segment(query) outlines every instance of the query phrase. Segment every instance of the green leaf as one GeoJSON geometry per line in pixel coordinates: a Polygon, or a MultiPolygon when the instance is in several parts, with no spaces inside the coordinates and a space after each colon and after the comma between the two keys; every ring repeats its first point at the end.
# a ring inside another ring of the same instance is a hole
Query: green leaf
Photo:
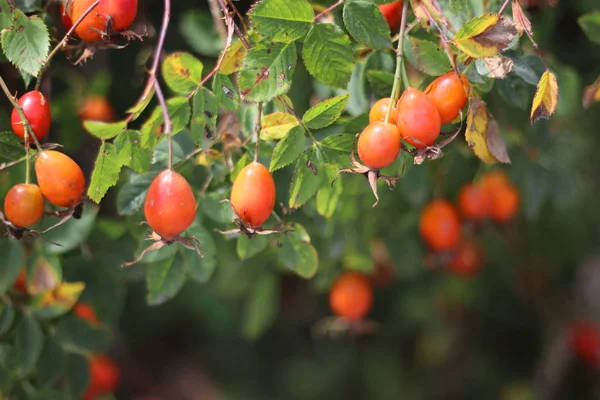
{"type": "Polygon", "coordinates": [[[20,271],[25,265],[25,253],[22,241],[4,239],[0,241],[0,253],[2,256],[2,261],[0,264],[0,294],[2,294],[13,285],[18,276],[20,271]]]}
{"type": "Polygon", "coordinates": [[[95,205],[88,205],[85,209],[80,219],[72,219],[46,233],[44,237],[47,239],[44,243],[44,249],[49,254],[63,254],[75,249],[85,242],[90,234],[96,222],[96,218],[99,211],[99,207],[95,205]],[[53,242],[60,244],[56,246],[53,242]]]}
{"type": "Polygon", "coordinates": [[[283,236],[282,245],[279,254],[280,259],[287,268],[293,271],[300,276],[307,279],[311,278],[316,274],[318,267],[318,255],[316,249],[312,245],[308,234],[305,228],[301,224],[293,223],[288,226],[292,231],[283,236]]]}
{"type": "Polygon", "coordinates": [[[18,376],[24,377],[33,369],[40,355],[44,341],[44,336],[42,330],[38,321],[34,319],[29,315],[24,315],[17,327],[15,346],[13,349],[13,360],[18,376]]]}
{"type": "Polygon", "coordinates": [[[153,99],[155,92],[154,86],[152,86],[147,95],[138,102],[125,111],[129,114],[133,114],[132,121],[137,120],[141,114],[145,111],[147,107],[153,99]]]}
{"type": "Polygon", "coordinates": [[[41,386],[47,388],[52,386],[65,374],[68,361],[68,355],[53,336],[47,336],[36,368],[38,380],[41,386]]]}
{"type": "Polygon", "coordinates": [[[584,31],[590,40],[600,45],[600,11],[595,11],[579,17],[578,22],[583,31],[584,31]]]}
{"type": "Polygon", "coordinates": [[[320,129],[330,125],[337,121],[346,108],[350,95],[347,94],[324,100],[314,106],[307,111],[302,118],[305,124],[311,129],[320,129]]]}
{"type": "Polygon", "coordinates": [[[203,66],[202,62],[187,52],[175,52],[168,55],[164,60],[162,64],[162,74],[166,84],[172,90],[177,93],[186,94],[191,92],[201,85],[203,66]]]}
{"type": "Polygon", "coordinates": [[[118,154],[114,145],[109,143],[103,142],[100,148],[95,164],[87,194],[92,201],[99,203],[109,189],[115,185],[118,181],[120,171],[122,166],[119,159],[118,154]]]}
{"type": "Polygon", "coordinates": [[[343,191],[342,180],[334,180],[339,170],[335,165],[329,164],[325,165],[328,181],[335,182],[331,185],[324,185],[320,187],[317,193],[316,198],[317,212],[326,218],[331,218],[333,215],[343,191]]]}
{"type": "Polygon", "coordinates": [[[448,72],[452,68],[449,60],[444,50],[437,44],[428,40],[424,40],[409,36],[404,43],[404,47],[405,53],[410,63],[422,72],[432,76],[438,76],[448,72]]]}
{"type": "MultiPolygon", "coordinates": [[[[175,135],[183,130],[189,123],[191,112],[189,101],[186,97],[181,96],[168,99],[166,102],[169,115],[171,119],[172,129],[171,134],[175,135]]],[[[152,148],[156,146],[160,133],[159,129],[164,122],[162,107],[158,106],[153,111],[151,115],[148,119],[142,126],[141,130],[142,134],[141,138],[142,147],[147,148],[152,148]]]]}
{"type": "Polygon", "coordinates": [[[388,96],[393,86],[394,78],[394,74],[389,72],[376,70],[366,70],[366,78],[375,94],[380,97],[384,97],[388,96]]]}
{"type": "Polygon", "coordinates": [[[12,132],[5,131],[7,132],[0,132],[0,159],[8,162],[16,160],[25,156],[24,150],[20,143],[20,139],[12,132]]]}
{"type": "Polygon", "coordinates": [[[286,43],[271,43],[266,41],[266,43],[259,43],[249,50],[244,59],[243,64],[243,68],[239,73],[238,82],[241,94],[241,98],[248,101],[261,102],[269,101],[276,97],[285,93],[291,88],[291,82],[297,60],[297,56],[296,47],[294,42],[286,43]]]}
{"type": "Polygon", "coordinates": [[[367,1],[358,0],[345,3],[343,11],[343,18],[345,26],[352,37],[360,44],[372,49],[378,49],[391,48],[391,41],[390,30],[386,20],[376,5],[367,1]]]}
{"type": "Polygon", "coordinates": [[[255,29],[269,40],[277,42],[291,42],[299,39],[306,35],[312,24],[315,14],[310,4],[305,0],[262,0],[254,5],[252,11],[248,13],[253,23],[255,29]]]}
{"type": "Polygon", "coordinates": [[[13,7],[9,4],[7,0],[0,0],[0,32],[11,27],[13,18],[13,7]]]}
{"type": "Polygon", "coordinates": [[[205,56],[214,57],[218,56],[223,48],[224,43],[221,39],[217,30],[214,25],[214,21],[210,13],[207,11],[194,10],[194,11],[183,13],[179,24],[179,31],[185,40],[193,50],[205,56]]]}
{"type": "Polygon", "coordinates": [[[239,108],[239,94],[236,87],[231,80],[228,75],[219,74],[215,74],[213,81],[213,91],[216,98],[218,104],[222,107],[229,110],[234,111],[239,108]]]}
{"type": "Polygon", "coordinates": [[[307,201],[315,195],[324,178],[324,171],[322,171],[323,163],[321,154],[319,150],[313,147],[303,153],[296,164],[293,180],[290,187],[289,207],[295,209],[299,208],[307,201]]]}
{"type": "Polygon", "coordinates": [[[306,38],[303,47],[302,54],[306,67],[310,74],[320,81],[335,88],[345,89],[348,85],[352,73],[354,61],[353,58],[353,51],[350,40],[337,25],[323,23],[313,26],[306,38]]]}
{"type": "Polygon", "coordinates": [[[148,189],[152,181],[157,174],[153,173],[151,174],[135,174],[128,183],[122,186],[117,195],[117,211],[119,215],[128,216],[135,214],[142,206],[145,200],[148,189]]]}
{"type": "Polygon", "coordinates": [[[111,139],[115,137],[125,130],[127,126],[127,121],[109,122],[104,122],[89,120],[85,120],[87,121],[83,121],[84,128],[91,134],[96,137],[102,140],[106,140],[111,139]]]}
{"type": "Polygon", "coordinates": [[[242,321],[242,335],[247,340],[256,340],[270,327],[276,318],[278,310],[279,298],[279,284],[276,276],[272,274],[263,274],[254,284],[249,294],[249,298],[247,299],[242,321]]]}
{"type": "Polygon", "coordinates": [[[15,310],[13,306],[8,303],[0,308],[0,337],[8,332],[12,325],[15,319],[15,310]]]}
{"type": "Polygon", "coordinates": [[[270,164],[270,172],[284,167],[295,161],[301,154],[304,148],[306,141],[304,128],[301,126],[296,126],[289,131],[277,144],[273,152],[270,164]]]}
{"type": "Polygon", "coordinates": [[[87,358],[80,354],[69,354],[67,379],[69,390],[73,397],[73,399],[80,399],[89,386],[90,380],[89,362],[87,358]]]}
{"type": "Polygon", "coordinates": [[[332,135],[325,138],[321,141],[321,145],[326,147],[332,149],[345,152],[350,153],[354,150],[355,143],[355,139],[354,135],[348,134],[335,134],[337,135],[332,135]]]}
{"type": "Polygon", "coordinates": [[[293,128],[299,126],[299,121],[294,115],[283,112],[275,112],[270,114],[264,115],[261,118],[261,124],[260,139],[265,141],[272,140],[280,140],[293,128]]]}
{"type": "Polygon", "coordinates": [[[216,96],[206,88],[202,88],[193,96],[193,113],[190,128],[193,139],[195,143],[205,149],[211,148],[211,142],[216,136],[216,124],[219,108],[219,103],[216,96]]]}
{"type": "Polygon", "coordinates": [[[180,252],[178,255],[163,261],[149,264],[146,276],[147,291],[148,289],[147,300],[148,304],[153,306],[162,304],[175,296],[179,291],[185,282],[186,276],[185,263],[180,258],[180,252]]]}
{"type": "Polygon", "coordinates": [[[70,352],[74,352],[86,354],[89,352],[100,352],[104,351],[108,344],[110,339],[110,334],[104,329],[97,327],[78,317],[74,316],[68,316],[60,320],[56,326],[55,335],[56,340],[61,344],[64,349],[70,352]]]}
{"type": "Polygon", "coordinates": [[[242,234],[238,236],[236,250],[238,257],[242,260],[248,259],[258,254],[264,250],[267,246],[269,242],[268,237],[263,235],[255,235],[250,238],[246,235],[242,234]]]}
{"type": "Polygon", "coordinates": [[[43,21],[36,16],[28,18],[20,9],[15,9],[14,11],[12,28],[2,31],[1,39],[3,52],[6,56],[19,70],[31,75],[37,76],[49,52],[50,43],[50,39],[47,28],[43,21]]]}
{"type": "Polygon", "coordinates": [[[217,247],[210,231],[208,230],[197,221],[196,221],[187,229],[188,234],[199,240],[200,244],[200,248],[203,253],[203,257],[201,257],[194,251],[186,249],[182,249],[185,254],[185,258],[187,265],[187,272],[190,277],[191,278],[200,283],[205,283],[209,281],[215,271],[217,263],[217,247]]]}
{"type": "Polygon", "coordinates": [[[26,13],[37,12],[41,11],[42,7],[42,1],[40,0],[14,0],[14,4],[15,4],[17,8],[26,13]]]}
{"type": "Polygon", "coordinates": [[[126,166],[139,173],[145,173],[149,170],[152,160],[152,150],[141,148],[141,132],[132,130],[127,130],[118,135],[114,142],[114,145],[118,155],[119,161],[122,166],[126,166]]]}

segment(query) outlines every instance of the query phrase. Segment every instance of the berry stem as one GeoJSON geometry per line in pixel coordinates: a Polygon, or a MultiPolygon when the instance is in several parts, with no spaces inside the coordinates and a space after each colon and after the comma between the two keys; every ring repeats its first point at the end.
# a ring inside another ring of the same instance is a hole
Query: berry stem
{"type": "Polygon", "coordinates": [[[504,4],[502,6],[498,12],[498,15],[501,16],[504,12],[508,5],[511,1],[512,0],[505,0],[504,4]]]}
{"type": "Polygon", "coordinates": [[[255,129],[256,141],[255,147],[254,162],[258,162],[259,151],[260,143],[260,132],[262,129],[262,125],[261,120],[263,104],[264,103],[260,102],[258,104],[258,111],[256,127],[255,129]]]}
{"type": "MultiPolygon", "coordinates": [[[[25,143],[29,143],[29,135],[33,139],[37,149],[40,153],[42,150],[42,148],[25,115],[22,108],[17,101],[10,92],[5,82],[0,75],[0,86],[7,97],[19,115],[22,123],[24,127],[24,135],[25,143]]],[[[29,157],[28,147],[26,145],[26,156],[29,157]]]]}
{"type": "MultiPolygon", "coordinates": [[[[384,122],[388,123],[393,106],[395,103],[401,90],[401,80],[405,77],[406,73],[404,63],[403,45],[406,28],[407,13],[408,7],[408,3],[406,0],[403,4],[401,19],[400,32],[397,48],[397,54],[396,67],[393,86],[390,98],[390,105],[387,110],[384,122]]],[[[408,81],[406,78],[404,83],[407,88],[408,86],[408,81]]]]}
{"type": "MultiPolygon", "coordinates": [[[[246,49],[249,50],[250,46],[243,33],[235,23],[233,23],[234,29],[240,40],[246,49]]],[[[233,20],[233,19],[230,15],[226,4],[225,4],[223,0],[218,0],[220,6],[223,11],[224,14],[233,20]]],[[[237,14],[239,15],[239,13],[233,4],[231,4],[234,8],[237,14]]],[[[240,20],[243,21],[243,17],[242,19],[240,15],[240,20]]]]}
{"type": "Polygon", "coordinates": [[[327,8],[315,16],[314,21],[315,21],[319,20],[322,16],[332,11],[336,8],[342,4],[343,4],[344,0],[339,0],[331,6],[327,8]]]}
{"type": "Polygon", "coordinates": [[[35,90],[39,90],[42,80],[43,74],[49,65],[51,60],[57,53],[61,48],[65,46],[69,38],[75,30],[82,22],[93,10],[99,4],[100,0],[95,0],[86,10],[73,24],[73,25],[68,31],[62,39],[54,48],[49,54],[42,66],[38,75],[35,90]]]}

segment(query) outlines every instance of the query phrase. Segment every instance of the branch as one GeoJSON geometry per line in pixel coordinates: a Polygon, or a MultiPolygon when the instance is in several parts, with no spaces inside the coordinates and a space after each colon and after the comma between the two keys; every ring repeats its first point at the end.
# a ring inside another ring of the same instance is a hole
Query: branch
{"type": "Polygon", "coordinates": [[[332,11],[339,6],[344,2],[343,0],[339,0],[334,4],[315,16],[314,20],[315,22],[319,19],[324,15],[332,11]]]}
{"type": "MultiPolygon", "coordinates": [[[[247,50],[249,50],[250,46],[248,42],[239,28],[235,23],[233,23],[234,29],[236,33],[240,39],[247,50]]],[[[229,17],[232,18],[229,14],[227,7],[223,0],[218,0],[220,6],[224,14],[229,17]]]]}

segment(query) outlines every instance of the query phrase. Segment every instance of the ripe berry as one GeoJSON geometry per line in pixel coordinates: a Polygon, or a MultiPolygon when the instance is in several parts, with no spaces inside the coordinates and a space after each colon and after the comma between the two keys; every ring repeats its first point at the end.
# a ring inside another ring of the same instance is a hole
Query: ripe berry
{"type": "MultiPolygon", "coordinates": [[[[50,128],[51,122],[51,114],[49,100],[40,92],[36,90],[25,93],[19,100],[19,103],[27,120],[37,139],[41,141],[47,134],[50,128]]],[[[14,132],[18,137],[24,140],[25,130],[21,118],[16,109],[13,109],[11,116],[11,125],[14,132]]],[[[29,137],[29,142],[33,142],[33,138],[29,137]]]]}
{"type": "Polygon", "coordinates": [[[230,198],[231,203],[238,217],[246,224],[252,227],[257,227],[262,225],[270,216],[274,208],[276,197],[276,193],[275,184],[271,174],[265,166],[257,162],[253,162],[242,169],[234,181],[230,198]]]}
{"type": "Polygon", "coordinates": [[[461,222],[457,212],[452,204],[445,199],[431,201],[423,210],[420,218],[419,227],[421,236],[432,251],[441,251],[450,250],[456,246],[459,242],[461,237],[461,222]]]}
{"type": "Polygon", "coordinates": [[[476,221],[481,221],[485,219],[489,216],[491,203],[491,198],[489,194],[482,186],[471,184],[465,184],[460,190],[458,196],[458,205],[461,215],[466,218],[476,221]]]}
{"type": "Polygon", "coordinates": [[[600,365],[600,334],[595,325],[590,322],[584,321],[574,322],[570,329],[569,336],[569,343],[573,352],[582,362],[591,367],[596,367],[600,365]]]}
{"type": "Polygon", "coordinates": [[[16,280],[13,285],[13,288],[17,291],[24,294],[27,293],[27,276],[25,268],[22,268],[20,271],[18,276],[16,280]]]}
{"type": "Polygon", "coordinates": [[[390,123],[378,122],[373,122],[368,125],[359,136],[357,145],[359,157],[366,166],[372,169],[379,169],[384,168],[392,164],[397,157],[401,149],[401,137],[396,125],[390,123]]]}
{"type": "Polygon", "coordinates": [[[427,97],[424,93],[413,88],[409,88],[404,91],[397,105],[397,112],[396,123],[400,133],[404,140],[415,147],[420,148],[424,148],[430,146],[435,142],[439,135],[441,126],[440,116],[435,106],[427,97]]]}
{"type": "Polygon", "coordinates": [[[330,306],[333,312],[337,315],[352,321],[360,320],[370,311],[373,300],[373,291],[368,279],[362,273],[348,271],[341,274],[336,280],[330,290],[329,299],[330,306]]]}
{"type": "MultiPolygon", "coordinates": [[[[382,98],[375,103],[371,109],[369,113],[369,121],[370,123],[378,121],[382,123],[385,119],[390,104],[391,98],[382,98]]],[[[396,118],[397,110],[394,106],[390,112],[390,116],[388,122],[394,124],[396,123],[396,118]]]]}
{"type": "Polygon", "coordinates": [[[105,122],[111,122],[115,120],[115,112],[112,106],[105,97],[98,95],[93,95],[84,99],[79,109],[79,115],[82,120],[87,120],[105,122]]]}
{"type": "Polygon", "coordinates": [[[90,357],[89,362],[89,369],[90,379],[88,388],[83,397],[83,400],[94,400],[108,394],[112,393],[118,388],[120,381],[120,370],[114,361],[105,355],[99,354],[95,354],[90,357]]]}
{"type": "Polygon", "coordinates": [[[496,188],[510,184],[510,181],[508,177],[503,171],[499,170],[495,170],[485,174],[482,178],[480,184],[486,191],[493,192],[496,188]]]}
{"type": "Polygon", "coordinates": [[[435,105],[439,113],[442,124],[450,123],[459,115],[460,110],[464,108],[467,102],[470,89],[470,85],[466,77],[461,74],[459,78],[453,70],[435,79],[425,90],[426,95],[435,105]]]}
{"type": "Polygon", "coordinates": [[[491,201],[490,213],[493,220],[498,223],[503,223],[508,221],[514,217],[518,211],[520,198],[518,190],[510,184],[497,187],[493,192],[490,193],[491,201]]]}
{"type": "Polygon", "coordinates": [[[484,255],[483,250],[477,241],[468,240],[470,241],[464,241],[459,244],[452,258],[449,263],[449,267],[451,272],[458,276],[465,277],[473,277],[478,274],[484,264],[484,255]]]}
{"type": "Polygon", "coordinates": [[[41,219],[44,211],[44,199],[39,187],[34,184],[17,184],[10,189],[6,196],[4,204],[4,211],[7,219],[14,225],[20,228],[25,228],[35,224],[41,219]]]}
{"type": "Polygon", "coordinates": [[[177,172],[170,170],[164,170],[154,178],[148,190],[144,206],[144,213],[147,221],[154,231],[167,240],[176,238],[181,234],[193,223],[196,213],[196,201],[191,187],[185,178],[177,172]]]}
{"type": "Polygon", "coordinates": [[[68,31],[72,28],[73,24],[73,22],[71,18],[68,13],[67,13],[65,8],[65,4],[61,3],[59,7],[59,12],[61,19],[61,21],[66,31],[68,31]]]}
{"type": "Polygon", "coordinates": [[[57,151],[49,150],[45,150],[38,155],[35,162],[35,169],[38,182],[42,193],[46,199],[55,205],[65,207],[72,207],[78,204],[82,198],[85,186],[85,179],[82,171],[78,164],[66,155],[57,151]]]}
{"type": "Polygon", "coordinates": [[[392,3],[379,5],[380,10],[387,22],[392,32],[396,31],[399,27],[401,20],[401,10],[404,2],[400,1],[396,1],[392,3]]]}
{"type": "MultiPolygon", "coordinates": [[[[98,6],[84,18],[81,24],[75,29],[75,33],[83,40],[90,43],[100,40],[102,36],[100,32],[106,32],[110,19],[112,29],[118,32],[127,29],[133,22],[137,14],[138,0],[100,0],[98,6]]],[[[77,0],[72,3],[71,10],[71,17],[73,21],[77,21],[83,14],[94,2],[94,0],[77,0]]]]}
{"type": "Polygon", "coordinates": [[[87,321],[91,324],[97,326],[101,324],[98,319],[95,311],[89,304],[80,302],[75,305],[73,309],[74,314],[80,318],[87,321]]]}

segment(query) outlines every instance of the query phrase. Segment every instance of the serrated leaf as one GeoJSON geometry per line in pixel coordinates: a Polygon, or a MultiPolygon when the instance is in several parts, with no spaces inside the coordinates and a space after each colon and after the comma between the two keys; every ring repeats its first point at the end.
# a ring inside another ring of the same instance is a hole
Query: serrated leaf
{"type": "Polygon", "coordinates": [[[199,240],[201,249],[203,253],[203,257],[201,257],[194,251],[183,249],[180,251],[185,252],[186,270],[190,278],[200,283],[205,283],[209,281],[213,275],[217,265],[217,247],[214,239],[210,231],[197,221],[196,221],[188,228],[187,233],[199,240]]]}
{"type": "MultiPolygon", "coordinates": [[[[189,101],[186,97],[180,96],[166,100],[169,115],[171,119],[171,134],[175,135],[183,130],[188,124],[190,120],[191,112],[189,101]]],[[[163,131],[161,127],[164,123],[163,111],[160,105],[155,107],[151,115],[146,122],[142,125],[141,132],[141,138],[142,147],[147,148],[152,148],[156,146],[158,139],[163,131]]]]}
{"type": "Polygon", "coordinates": [[[490,117],[488,124],[487,138],[486,139],[487,145],[490,152],[499,162],[506,163],[511,163],[510,157],[509,157],[506,144],[502,138],[501,138],[499,125],[496,120],[490,117]]]}
{"type": "Polygon", "coordinates": [[[152,181],[156,175],[155,173],[151,174],[135,174],[128,183],[122,186],[117,196],[117,211],[119,215],[127,216],[135,214],[142,206],[146,197],[147,191],[152,181]]]}
{"type": "Polygon", "coordinates": [[[149,170],[152,160],[152,150],[141,148],[141,132],[132,130],[127,130],[118,135],[114,142],[114,145],[118,155],[119,161],[122,166],[126,166],[139,173],[145,173],[149,170]]]}
{"type": "Polygon", "coordinates": [[[254,5],[252,9],[248,14],[254,25],[255,30],[272,41],[279,42],[289,42],[297,40],[303,37],[309,30],[312,24],[314,17],[314,12],[310,4],[305,0],[262,0],[254,5]]]}
{"type": "Polygon", "coordinates": [[[24,378],[34,367],[41,353],[44,340],[44,336],[39,322],[30,315],[24,315],[17,327],[15,346],[13,349],[13,360],[17,375],[24,378]]]}
{"type": "Polygon", "coordinates": [[[476,66],[477,70],[480,75],[492,78],[498,79],[502,79],[506,78],[508,74],[512,71],[514,66],[514,62],[510,58],[504,57],[488,57],[476,60],[476,66]]]}
{"type": "Polygon", "coordinates": [[[220,66],[219,71],[220,74],[229,75],[239,71],[243,64],[243,60],[246,55],[247,50],[243,43],[239,40],[233,42],[227,51],[220,66]]]}
{"type": "Polygon", "coordinates": [[[44,237],[47,239],[43,246],[47,254],[63,254],[75,249],[84,243],[90,234],[96,222],[96,218],[99,211],[99,207],[95,205],[86,206],[85,211],[80,219],[72,219],[46,233],[44,237]],[[61,245],[53,244],[57,243],[61,245]]]}
{"type": "Polygon", "coordinates": [[[385,19],[377,6],[371,2],[359,0],[345,3],[343,11],[343,18],[345,26],[352,37],[360,44],[373,49],[382,49],[391,48],[391,39],[389,27],[385,19]]]}
{"type": "Polygon", "coordinates": [[[467,121],[465,136],[468,145],[472,149],[476,156],[486,163],[491,164],[495,163],[496,159],[488,149],[487,140],[488,125],[489,121],[487,108],[485,103],[479,97],[473,97],[470,101],[470,106],[467,121]]]}
{"type": "Polygon", "coordinates": [[[287,227],[293,230],[287,233],[282,240],[282,246],[279,252],[280,259],[286,267],[300,276],[307,279],[311,278],[316,274],[318,267],[318,255],[316,249],[311,245],[310,237],[305,229],[301,224],[293,223],[287,227]]]}
{"type": "Polygon", "coordinates": [[[126,129],[128,122],[126,121],[109,122],[105,122],[89,120],[85,120],[83,123],[84,127],[89,133],[98,138],[102,140],[106,140],[114,138],[126,129]]]}
{"type": "Polygon", "coordinates": [[[0,264],[0,294],[2,294],[13,285],[25,263],[25,251],[22,242],[13,240],[0,240],[0,254],[2,254],[2,261],[0,264]]]}
{"type": "Polygon", "coordinates": [[[98,153],[87,194],[89,198],[94,202],[99,203],[109,189],[115,185],[118,181],[121,168],[122,167],[116,150],[114,145],[109,143],[103,142],[98,153]]]}
{"type": "Polygon", "coordinates": [[[219,104],[215,95],[206,88],[202,88],[193,96],[193,114],[191,118],[190,131],[196,145],[206,149],[211,148],[211,141],[216,138],[217,132],[216,124],[219,108],[219,104]]]}
{"type": "Polygon", "coordinates": [[[304,148],[306,141],[304,128],[301,126],[297,126],[292,129],[279,141],[274,150],[272,155],[269,170],[274,171],[283,168],[296,160],[301,154],[304,148]]]}
{"type": "Polygon", "coordinates": [[[344,89],[347,87],[351,77],[354,63],[353,56],[353,51],[350,40],[337,25],[323,23],[315,25],[310,31],[305,40],[302,52],[303,59],[307,69],[311,75],[320,81],[335,88],[344,89]]]}
{"type": "Polygon", "coordinates": [[[501,17],[496,14],[487,14],[472,19],[466,22],[457,32],[453,41],[456,46],[467,55],[473,58],[493,57],[499,54],[507,48],[517,34],[517,29],[514,23],[505,17],[501,17]]]}
{"type": "Polygon", "coordinates": [[[25,154],[23,147],[19,138],[12,132],[5,131],[7,132],[0,132],[0,160],[6,161],[8,162],[16,160],[24,156],[25,154]]]}
{"type": "Polygon", "coordinates": [[[533,33],[532,26],[530,21],[524,12],[521,6],[520,1],[514,0],[512,2],[512,8],[513,20],[515,24],[520,35],[521,35],[525,32],[531,37],[533,37],[533,33]]]}
{"type": "Polygon", "coordinates": [[[393,86],[394,78],[394,74],[389,72],[376,70],[366,70],[366,78],[375,94],[381,97],[389,96],[389,94],[393,86]]]}
{"type": "Polygon", "coordinates": [[[322,155],[318,149],[312,148],[304,152],[297,162],[295,168],[294,175],[290,186],[289,207],[295,209],[300,207],[315,195],[324,178],[325,174],[322,169],[323,165],[322,155]]]}
{"type": "Polygon", "coordinates": [[[267,246],[269,242],[268,236],[262,235],[255,235],[250,238],[246,235],[242,235],[238,236],[236,247],[236,251],[239,258],[242,260],[248,259],[258,254],[264,250],[267,246]]]}
{"type": "Polygon", "coordinates": [[[14,10],[11,4],[9,4],[7,0],[0,0],[0,32],[12,26],[13,14],[14,10]]]}
{"type": "Polygon", "coordinates": [[[420,22],[422,27],[429,31],[431,26],[430,17],[435,21],[441,26],[449,26],[448,22],[444,16],[440,11],[432,2],[432,0],[410,0],[411,6],[416,17],[420,22]]]}
{"type": "Polygon", "coordinates": [[[296,46],[294,42],[288,43],[259,43],[249,50],[244,59],[243,63],[244,67],[240,72],[238,78],[238,82],[241,98],[245,100],[258,102],[263,101],[269,101],[278,96],[287,92],[290,88],[297,60],[296,46]]]}
{"type": "Polygon", "coordinates": [[[578,23],[589,39],[595,43],[600,44],[600,11],[595,11],[584,15],[578,18],[578,23]]]}
{"type": "Polygon", "coordinates": [[[219,74],[215,74],[212,85],[214,94],[216,97],[217,103],[222,107],[229,110],[234,111],[239,108],[239,94],[236,87],[231,80],[227,75],[219,74]]]}
{"type": "Polygon", "coordinates": [[[264,274],[256,280],[249,294],[249,297],[245,303],[246,305],[242,319],[242,335],[247,340],[254,340],[258,338],[271,326],[277,315],[279,300],[279,284],[275,275],[269,274],[264,274]]]}
{"type": "Polygon", "coordinates": [[[421,71],[432,76],[438,76],[443,74],[452,68],[449,60],[444,50],[440,45],[428,40],[420,39],[410,36],[404,42],[404,48],[407,58],[411,64],[421,71]]]}
{"type": "Polygon", "coordinates": [[[533,101],[530,118],[532,124],[541,119],[549,119],[554,113],[558,104],[558,100],[559,90],[556,77],[551,71],[546,70],[540,79],[533,101]]]}
{"type": "Polygon", "coordinates": [[[300,124],[294,115],[283,112],[277,112],[261,116],[261,125],[260,140],[278,140],[282,138],[293,128],[300,124]]]}
{"type": "Polygon", "coordinates": [[[2,32],[1,40],[3,52],[10,61],[20,70],[30,75],[37,76],[49,52],[50,43],[50,39],[47,28],[43,21],[36,16],[28,17],[19,9],[15,9],[13,17],[12,26],[2,32]]]}
{"type": "Polygon", "coordinates": [[[146,275],[146,283],[148,292],[147,297],[148,304],[153,306],[162,304],[175,296],[179,291],[185,282],[186,276],[185,263],[176,256],[174,256],[162,261],[153,263],[149,265],[146,275]]]}
{"type": "Polygon", "coordinates": [[[203,66],[202,62],[187,52],[174,52],[167,56],[162,63],[162,74],[166,84],[172,90],[177,93],[185,94],[193,91],[201,85],[203,66]]]}
{"type": "Polygon", "coordinates": [[[154,96],[155,90],[154,86],[152,86],[148,93],[135,104],[125,111],[129,114],[133,114],[131,121],[137,120],[141,114],[145,111],[147,107],[150,103],[154,96]]]}
{"type": "Polygon", "coordinates": [[[337,121],[346,108],[350,97],[350,94],[343,95],[324,100],[311,108],[305,113],[302,119],[309,129],[320,129],[330,125],[337,121]]]}
{"type": "MultiPolygon", "coordinates": [[[[316,197],[317,212],[325,218],[330,218],[332,217],[343,192],[342,180],[339,179],[334,181],[335,177],[339,170],[335,165],[329,164],[325,164],[328,180],[334,182],[332,185],[324,185],[319,188],[316,197]]],[[[351,136],[350,134],[345,136],[351,136]]]]}
{"type": "Polygon", "coordinates": [[[335,134],[337,135],[332,135],[325,138],[321,141],[321,145],[331,149],[337,150],[349,153],[353,151],[355,143],[355,136],[350,134],[335,134]]]}

